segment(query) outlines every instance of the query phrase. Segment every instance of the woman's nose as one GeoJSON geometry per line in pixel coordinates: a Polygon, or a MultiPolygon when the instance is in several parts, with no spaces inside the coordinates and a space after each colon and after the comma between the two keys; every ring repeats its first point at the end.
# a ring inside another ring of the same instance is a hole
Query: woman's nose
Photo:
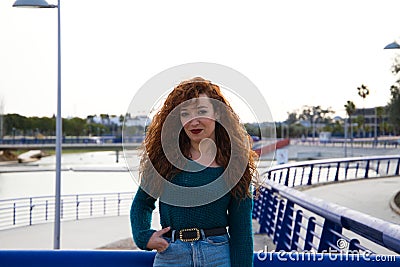
{"type": "Polygon", "coordinates": [[[199,123],[199,118],[197,117],[192,118],[189,122],[189,124],[192,126],[198,125],[200,122],[199,123]]]}

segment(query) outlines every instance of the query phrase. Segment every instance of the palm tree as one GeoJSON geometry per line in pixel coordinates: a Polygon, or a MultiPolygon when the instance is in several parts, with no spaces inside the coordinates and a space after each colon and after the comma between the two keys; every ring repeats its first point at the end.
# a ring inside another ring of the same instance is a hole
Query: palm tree
{"type": "MultiPolygon", "coordinates": [[[[348,120],[350,124],[351,142],[351,147],[353,147],[353,125],[351,117],[355,112],[356,111],[356,107],[353,101],[348,100],[346,104],[344,105],[346,112],[348,116],[348,120]]],[[[347,136],[345,136],[345,145],[347,141],[347,136]]],[[[345,156],[347,156],[347,150],[345,150],[345,156]]]]}
{"type": "Polygon", "coordinates": [[[344,105],[346,112],[348,116],[351,130],[351,140],[353,137],[352,117],[351,119],[352,114],[354,114],[356,110],[356,107],[353,101],[348,100],[347,102],[348,103],[344,105]]]}
{"type": "Polygon", "coordinates": [[[380,134],[381,134],[385,135],[385,131],[383,125],[383,116],[385,111],[383,106],[382,108],[380,105],[380,107],[376,107],[376,115],[379,121],[380,134]]]}
{"type": "MultiPolygon", "coordinates": [[[[365,99],[369,94],[369,90],[363,83],[360,88],[359,86],[357,89],[358,91],[358,95],[363,98],[363,101],[365,101],[365,99]]],[[[365,108],[363,108],[363,120],[365,120],[365,108]]],[[[362,127],[363,133],[364,138],[365,136],[365,131],[364,126],[362,127]]],[[[362,124],[363,126],[364,124],[364,123],[362,124]]]]}

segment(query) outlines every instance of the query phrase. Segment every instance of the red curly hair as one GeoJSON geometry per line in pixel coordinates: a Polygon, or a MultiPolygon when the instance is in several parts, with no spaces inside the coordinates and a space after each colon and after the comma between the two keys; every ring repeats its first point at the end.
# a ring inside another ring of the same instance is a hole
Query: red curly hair
{"type": "MultiPolygon", "coordinates": [[[[161,108],[155,115],[147,130],[145,139],[142,145],[142,151],[139,171],[142,183],[156,187],[160,187],[162,183],[157,183],[156,179],[151,179],[154,175],[154,170],[165,179],[171,181],[175,175],[183,170],[171,163],[166,154],[165,151],[175,159],[181,159],[180,162],[184,162],[182,156],[189,158],[191,145],[189,137],[186,135],[179,117],[179,111],[175,113],[174,109],[184,102],[197,97],[202,94],[217,101],[212,101],[215,110],[219,113],[220,117],[215,124],[215,141],[217,149],[216,158],[216,163],[224,168],[226,172],[224,179],[231,190],[230,191],[235,198],[242,199],[251,195],[250,185],[253,184],[258,191],[258,175],[255,162],[257,155],[251,148],[251,139],[243,126],[240,122],[239,118],[221,92],[220,88],[216,85],[200,77],[198,77],[182,82],[176,86],[168,96],[161,108]],[[166,124],[170,125],[166,129],[162,129],[166,124]],[[178,133],[175,129],[181,129],[178,133]],[[165,123],[167,119],[170,123],[165,123]],[[214,103],[222,103],[217,105],[214,103]]],[[[159,188],[159,193],[161,194],[163,188],[159,188]]]]}

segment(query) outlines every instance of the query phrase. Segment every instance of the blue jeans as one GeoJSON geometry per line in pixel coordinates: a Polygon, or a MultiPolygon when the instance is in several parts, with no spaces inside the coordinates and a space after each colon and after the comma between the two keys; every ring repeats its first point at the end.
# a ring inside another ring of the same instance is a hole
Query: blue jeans
{"type": "Polygon", "coordinates": [[[164,266],[185,267],[209,267],[213,266],[224,267],[230,267],[230,259],[229,238],[227,234],[219,236],[210,236],[204,239],[204,232],[201,231],[202,238],[200,240],[192,242],[185,242],[180,240],[176,240],[164,237],[169,243],[169,247],[165,250],[156,254],[153,266],[156,267],[164,266]]]}

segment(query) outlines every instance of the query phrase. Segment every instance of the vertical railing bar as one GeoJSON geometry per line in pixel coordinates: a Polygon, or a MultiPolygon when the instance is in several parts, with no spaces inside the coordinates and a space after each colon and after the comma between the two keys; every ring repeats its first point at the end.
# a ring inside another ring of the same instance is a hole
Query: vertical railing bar
{"type": "Polygon", "coordinates": [[[319,165],[317,179],[318,184],[320,180],[320,177],[322,165],[319,165]]]}
{"type": "Polygon", "coordinates": [[[104,210],[102,211],[104,211],[103,215],[107,214],[106,213],[106,197],[102,198],[104,199],[103,202],[104,206],[104,210]]]}
{"type": "Polygon", "coordinates": [[[93,211],[93,199],[91,196],[90,201],[90,217],[92,217],[93,211]]]}
{"type": "Polygon", "coordinates": [[[307,231],[304,243],[304,247],[303,250],[306,251],[311,251],[312,246],[311,245],[312,241],[313,243],[313,239],[314,235],[311,233],[315,231],[316,222],[315,224],[315,217],[310,217],[308,221],[307,227],[307,231]]]}
{"type": "Polygon", "coordinates": [[[339,181],[339,174],[340,166],[340,162],[338,162],[336,167],[336,171],[334,179],[335,182],[339,181]]]}
{"type": "Polygon", "coordinates": [[[390,167],[391,160],[389,159],[387,162],[386,175],[389,175],[390,167]]]}
{"type": "Polygon", "coordinates": [[[30,199],[30,205],[29,209],[30,207],[29,218],[29,224],[31,227],[32,223],[32,214],[33,204],[32,206],[33,202],[32,197],[30,199]]]}
{"type": "Polygon", "coordinates": [[[77,193],[76,198],[76,220],[80,219],[79,218],[79,196],[77,193]]]}
{"type": "Polygon", "coordinates": [[[367,160],[366,167],[365,166],[365,171],[364,178],[368,178],[368,174],[370,165],[370,160],[367,160]]]}
{"type": "Polygon", "coordinates": [[[48,201],[46,198],[45,205],[45,221],[49,220],[48,219],[48,201]]]}
{"type": "Polygon", "coordinates": [[[310,167],[310,171],[308,179],[307,185],[312,185],[312,183],[313,169],[314,165],[311,165],[310,167]]]}
{"type": "Polygon", "coordinates": [[[297,175],[297,168],[294,168],[293,182],[292,187],[296,186],[295,185],[295,183],[297,175]]]}
{"type": "Polygon", "coordinates": [[[13,225],[17,224],[16,223],[16,202],[14,202],[13,205],[13,225]]]}
{"type": "Polygon", "coordinates": [[[329,163],[327,173],[327,181],[329,181],[329,177],[331,165],[329,163]]]}
{"type": "Polygon", "coordinates": [[[378,160],[377,163],[376,170],[376,174],[380,174],[379,173],[380,162],[382,161],[378,160]]]}
{"type": "Polygon", "coordinates": [[[118,212],[117,213],[119,217],[120,215],[120,204],[121,200],[120,197],[120,193],[118,193],[118,212]]]}
{"type": "Polygon", "coordinates": [[[356,170],[355,177],[353,178],[357,178],[358,177],[359,163],[357,160],[356,166],[356,170]]]}

